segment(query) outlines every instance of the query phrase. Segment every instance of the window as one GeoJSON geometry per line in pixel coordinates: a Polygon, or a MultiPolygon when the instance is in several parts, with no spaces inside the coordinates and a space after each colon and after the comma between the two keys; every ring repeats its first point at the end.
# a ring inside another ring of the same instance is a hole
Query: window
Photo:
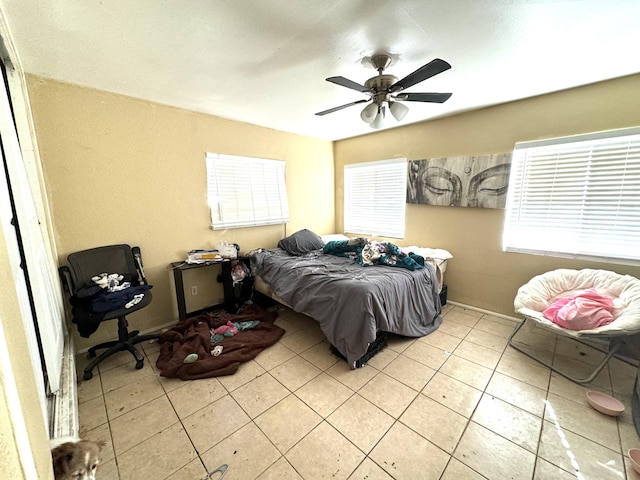
{"type": "Polygon", "coordinates": [[[404,238],[407,171],[406,159],[397,159],[346,165],[344,169],[344,232],[395,238],[404,238]]]}
{"type": "Polygon", "coordinates": [[[208,193],[208,200],[211,212],[212,229],[238,228],[286,223],[289,219],[289,215],[285,181],[285,162],[272,160],[207,153],[206,158],[208,193]]]}
{"type": "Polygon", "coordinates": [[[635,128],[577,136],[516,144],[512,163],[503,241],[506,251],[540,254],[587,259],[604,259],[616,263],[640,264],[640,128],[635,128]]]}

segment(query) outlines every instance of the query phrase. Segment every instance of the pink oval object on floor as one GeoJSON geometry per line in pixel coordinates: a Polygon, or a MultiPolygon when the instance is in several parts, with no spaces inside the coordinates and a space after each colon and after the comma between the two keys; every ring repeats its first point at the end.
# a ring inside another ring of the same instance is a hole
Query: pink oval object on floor
{"type": "Polygon", "coordinates": [[[632,466],[635,471],[640,474],[640,448],[632,448],[628,450],[628,455],[631,461],[632,466]]]}
{"type": "Polygon", "coordinates": [[[598,391],[593,391],[591,390],[586,393],[588,402],[594,409],[602,413],[612,416],[618,416],[625,410],[625,406],[620,401],[609,395],[598,391]]]}

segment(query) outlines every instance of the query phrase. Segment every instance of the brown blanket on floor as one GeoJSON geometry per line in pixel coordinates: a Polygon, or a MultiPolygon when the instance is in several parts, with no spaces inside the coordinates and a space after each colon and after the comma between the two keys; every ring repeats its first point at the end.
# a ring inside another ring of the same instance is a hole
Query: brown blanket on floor
{"type": "Polygon", "coordinates": [[[285,330],[273,324],[278,313],[266,311],[255,305],[250,305],[237,314],[231,314],[224,312],[205,313],[185,320],[161,335],[159,341],[161,348],[156,364],[161,371],[162,376],[187,380],[229,375],[237,371],[240,364],[256,357],[263,349],[274,344],[281,338],[285,330]],[[231,322],[243,322],[257,320],[259,324],[251,329],[240,331],[233,336],[224,338],[221,342],[215,344],[223,347],[222,353],[215,357],[211,353],[214,347],[211,343],[211,330],[231,322]],[[184,359],[191,353],[198,354],[198,359],[192,363],[184,363],[184,359]]]}

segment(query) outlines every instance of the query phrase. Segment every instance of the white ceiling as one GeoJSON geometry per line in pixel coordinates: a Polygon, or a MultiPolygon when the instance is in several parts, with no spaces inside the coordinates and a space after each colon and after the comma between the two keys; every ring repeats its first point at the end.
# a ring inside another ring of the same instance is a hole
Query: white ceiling
{"type": "MultiPolygon", "coordinates": [[[[356,105],[322,117],[313,113],[368,97],[364,94],[324,81],[327,76],[342,76],[361,84],[377,73],[365,59],[378,52],[389,52],[395,60],[385,72],[401,78],[437,57],[448,61],[453,68],[407,89],[407,92],[453,92],[453,96],[445,104],[406,102],[410,110],[402,125],[640,72],[640,0],[186,0],[0,0],[3,11],[25,72],[54,79],[281,130],[332,140],[373,132],[358,116],[364,105],[356,105]]],[[[389,115],[385,129],[399,125],[389,115]]]]}

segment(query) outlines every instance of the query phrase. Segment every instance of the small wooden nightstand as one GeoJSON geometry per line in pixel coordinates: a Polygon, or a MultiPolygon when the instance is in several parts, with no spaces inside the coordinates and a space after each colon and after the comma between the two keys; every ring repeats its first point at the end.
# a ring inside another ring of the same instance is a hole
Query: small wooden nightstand
{"type": "Polygon", "coordinates": [[[191,264],[186,262],[174,262],[170,264],[173,271],[178,312],[179,321],[181,322],[187,319],[187,314],[184,289],[183,271],[198,268],[209,267],[217,265],[221,266],[221,270],[217,280],[223,284],[224,300],[224,308],[230,312],[235,313],[243,304],[246,297],[250,297],[253,284],[251,277],[247,276],[241,283],[240,288],[234,286],[231,274],[233,266],[238,262],[244,262],[250,271],[250,257],[245,256],[241,256],[235,259],[225,259],[218,261],[191,264]]]}

